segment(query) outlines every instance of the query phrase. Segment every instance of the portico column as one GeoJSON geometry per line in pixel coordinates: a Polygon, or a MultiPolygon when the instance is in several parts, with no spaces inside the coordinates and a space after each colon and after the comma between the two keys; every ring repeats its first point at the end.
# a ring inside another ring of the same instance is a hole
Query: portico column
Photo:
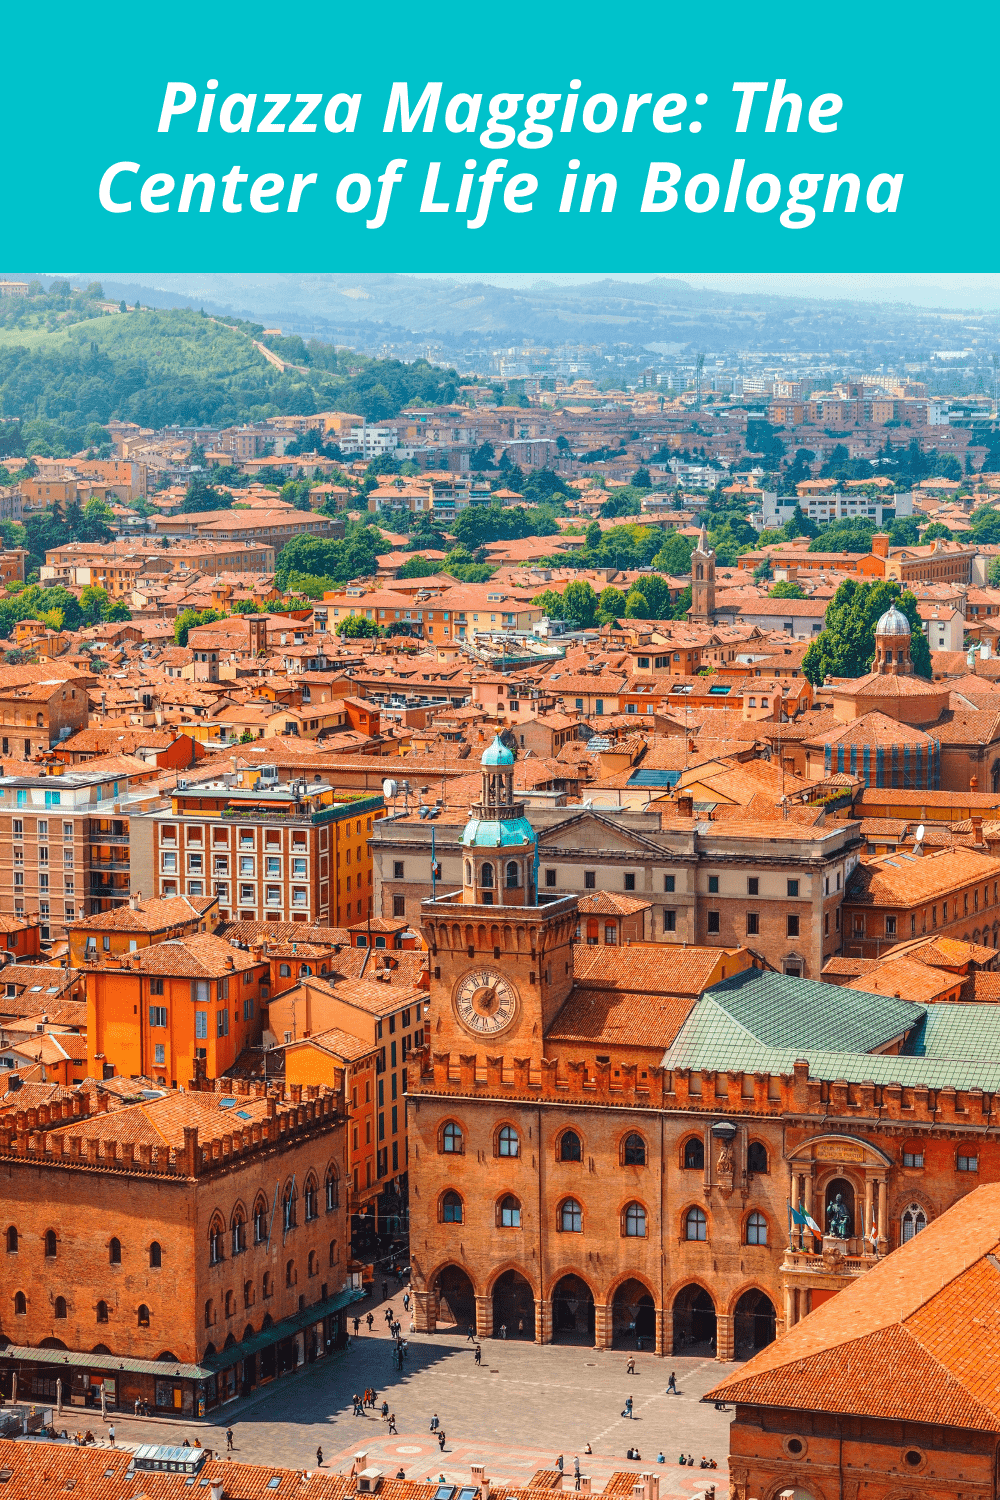
{"type": "Polygon", "coordinates": [[[791,1287],[786,1285],[784,1292],[785,1318],[785,1325],[786,1331],[794,1325],[794,1306],[793,1291],[791,1287]]]}
{"type": "Polygon", "coordinates": [[[434,1332],[436,1328],[437,1300],[436,1294],[432,1291],[415,1291],[413,1295],[414,1299],[414,1323],[416,1331],[423,1332],[434,1332]]]}
{"type": "Polygon", "coordinates": [[[883,1178],[876,1180],[877,1206],[876,1216],[879,1254],[887,1254],[890,1247],[888,1216],[887,1181],[883,1178]]]}
{"type": "Polygon", "coordinates": [[[716,1359],[720,1361],[731,1361],[733,1357],[734,1331],[734,1320],[731,1314],[717,1314],[716,1321],[716,1359]]]}
{"type": "Polygon", "coordinates": [[[540,1299],[536,1302],[535,1343],[545,1344],[552,1343],[552,1303],[550,1299],[540,1299]]]}
{"type": "Polygon", "coordinates": [[[478,1338],[487,1338],[492,1336],[493,1330],[493,1305],[491,1296],[476,1295],[476,1330],[478,1338]]]}
{"type": "Polygon", "coordinates": [[[594,1311],[595,1315],[594,1348],[602,1350],[612,1348],[612,1309],[608,1304],[595,1304],[594,1311]]]}
{"type": "MultiPolygon", "coordinates": [[[[671,1340],[671,1348],[668,1352],[666,1347],[668,1322],[669,1315],[662,1309],[657,1309],[655,1313],[655,1353],[661,1357],[672,1351],[672,1337],[671,1340]]],[[[672,1333],[672,1316],[670,1326],[672,1333]]]]}
{"type": "MultiPolygon", "coordinates": [[[[814,1217],[813,1212],[813,1188],[814,1184],[812,1171],[811,1170],[805,1174],[804,1186],[805,1186],[805,1212],[810,1217],[814,1217]]],[[[806,1228],[802,1230],[803,1243],[807,1236],[811,1236],[813,1232],[806,1228]]]]}

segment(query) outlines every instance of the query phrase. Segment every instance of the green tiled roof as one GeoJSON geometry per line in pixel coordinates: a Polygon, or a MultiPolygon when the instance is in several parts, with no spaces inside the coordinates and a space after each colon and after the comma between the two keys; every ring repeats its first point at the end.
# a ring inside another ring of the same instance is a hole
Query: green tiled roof
{"type": "Polygon", "coordinates": [[[873,994],[751,968],[715,985],[709,993],[727,1012],[757,1040],[769,1047],[869,1053],[885,1046],[921,1021],[925,1007],[891,996],[873,994]]]}
{"type": "Polygon", "coordinates": [[[811,1078],[829,1081],[1000,1091],[1000,1007],[985,1004],[918,1006],[887,997],[751,970],[702,994],[663,1059],[665,1069],[680,1069],[791,1074],[796,1060],[806,1061],[811,1078]],[[864,1032],[888,1040],[904,1029],[909,1014],[914,1026],[901,1055],[873,1055],[863,1047],[864,1032]],[[872,1012],[868,1019],[852,1010],[858,1000],[872,1012]]]}

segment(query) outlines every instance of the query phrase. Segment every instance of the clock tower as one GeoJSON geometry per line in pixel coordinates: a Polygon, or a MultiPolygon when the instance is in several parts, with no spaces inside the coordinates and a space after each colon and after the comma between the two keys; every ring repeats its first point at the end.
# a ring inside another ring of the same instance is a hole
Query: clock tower
{"type": "Polygon", "coordinates": [[[430,1045],[432,1053],[475,1054],[479,1068],[485,1068],[486,1057],[527,1058],[537,1064],[543,1053],[543,1034],[567,998],[573,982],[573,945],[577,924],[577,899],[571,895],[538,905],[535,835],[521,801],[515,801],[513,783],[515,756],[498,735],[482,756],[482,791],[462,835],[463,889],[421,903],[421,926],[430,950],[430,1045]]]}

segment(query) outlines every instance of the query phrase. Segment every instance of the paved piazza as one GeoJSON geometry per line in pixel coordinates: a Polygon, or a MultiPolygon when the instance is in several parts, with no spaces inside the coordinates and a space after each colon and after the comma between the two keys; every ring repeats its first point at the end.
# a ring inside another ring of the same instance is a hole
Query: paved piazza
{"type": "MultiPolygon", "coordinates": [[[[699,1357],[665,1359],[639,1352],[634,1376],[626,1375],[627,1352],[489,1339],[482,1342],[483,1366],[475,1368],[472,1344],[459,1334],[407,1335],[410,1351],[402,1372],[394,1370],[382,1303],[358,1303],[360,1314],[372,1310],[376,1319],[370,1335],[363,1329],[349,1349],[223,1409],[206,1425],[116,1418],[117,1445],[195,1441],[224,1451],[226,1427],[234,1431],[234,1458],[305,1469],[315,1467],[316,1447],[322,1446],[324,1467],[347,1472],[355,1452],[364,1451],[389,1473],[404,1468],[407,1478],[468,1480],[470,1463],[482,1461],[493,1481],[523,1484],[539,1469],[553,1469],[560,1451],[571,1476],[575,1454],[598,1490],[614,1470],[653,1468],[661,1476],[660,1497],[690,1497],[710,1482],[726,1495],[729,1414],[700,1403],[699,1397],[734,1366],[699,1357]],[[351,1396],[372,1385],[395,1414],[398,1435],[390,1437],[378,1411],[353,1417],[351,1396]],[[443,1454],[428,1427],[435,1411],[447,1438],[443,1454]],[[709,1474],[696,1467],[703,1453],[718,1460],[719,1470],[709,1474]],[[669,1371],[676,1371],[679,1397],[665,1394],[669,1371]],[[694,1455],[694,1470],[676,1464],[681,1451],[694,1455]],[[620,1416],[628,1394],[633,1395],[634,1419],[620,1416]],[[641,1462],[629,1464],[624,1455],[632,1444],[640,1450],[641,1462]],[[668,1462],[655,1464],[660,1449],[668,1462]],[[588,1440],[594,1456],[583,1455],[588,1440]]],[[[409,1321],[398,1293],[389,1300],[406,1331],[409,1321]]],[[[108,1427],[88,1413],[92,1429],[98,1438],[108,1427]]]]}

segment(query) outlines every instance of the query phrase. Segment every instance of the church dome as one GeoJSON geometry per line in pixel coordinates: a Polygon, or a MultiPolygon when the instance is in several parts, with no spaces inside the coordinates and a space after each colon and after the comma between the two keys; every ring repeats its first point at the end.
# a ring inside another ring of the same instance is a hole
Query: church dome
{"type": "Polygon", "coordinates": [[[502,741],[498,733],[494,740],[484,753],[481,760],[481,764],[484,768],[513,766],[515,762],[515,755],[502,741]]]}
{"type": "Polygon", "coordinates": [[[911,636],[911,626],[906,616],[893,604],[879,619],[875,627],[875,636],[911,636]]]}

